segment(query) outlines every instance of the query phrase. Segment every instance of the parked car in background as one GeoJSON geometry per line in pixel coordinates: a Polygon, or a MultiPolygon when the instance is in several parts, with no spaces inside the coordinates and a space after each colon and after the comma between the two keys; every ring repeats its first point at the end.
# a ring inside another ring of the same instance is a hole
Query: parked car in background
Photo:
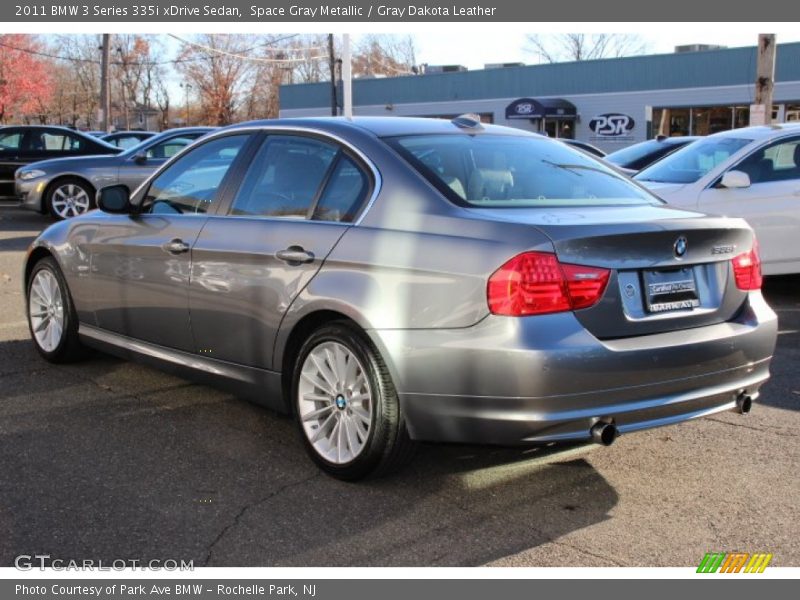
{"type": "Polygon", "coordinates": [[[781,124],[767,127],[749,127],[714,134],[693,143],[655,163],[635,176],[637,180],[669,203],[679,207],[698,210],[708,213],[745,218],[756,232],[760,246],[764,272],[768,275],[800,273],[800,154],[800,124],[781,124]]]}
{"type": "Polygon", "coordinates": [[[108,185],[123,184],[132,191],[158,167],[196,139],[212,130],[209,126],[188,128],[172,129],[150,138],[136,146],[114,156],[93,156],[45,161],[29,165],[16,172],[16,193],[25,208],[43,213],[50,213],[55,219],[66,219],[82,214],[94,207],[96,189],[108,185]]]}
{"type": "Polygon", "coordinates": [[[701,138],[697,136],[691,136],[673,137],[659,136],[654,139],[632,145],[609,154],[605,157],[607,161],[624,170],[628,175],[633,175],[669,154],[701,138]]]}
{"type": "Polygon", "coordinates": [[[589,143],[577,140],[564,138],[555,138],[561,141],[588,154],[598,158],[604,158],[607,156],[604,151],[589,143]]]}
{"type": "Polygon", "coordinates": [[[121,149],[89,135],[63,127],[51,126],[10,126],[0,129],[0,199],[15,199],[15,171],[21,167],[34,162],[49,159],[90,155],[114,155],[120,153],[121,149]]]}
{"type": "Polygon", "coordinates": [[[86,345],[218,384],[296,418],[299,434],[312,459],[326,472],[346,480],[389,471],[410,458],[414,440],[521,445],[583,440],[610,445],[618,434],[671,424],[728,410],[747,411],[766,379],[777,332],[777,319],[760,294],[759,260],[752,230],[742,219],[713,217],[671,207],[593,158],[545,137],[464,117],[452,120],[381,118],[291,119],[245,123],[210,134],[167,163],[130,196],[127,186],[107,186],[98,194],[99,210],[48,227],[28,249],[25,272],[28,317],[35,348],[50,362],[75,360],[86,345]]]}
{"type": "Polygon", "coordinates": [[[102,135],[101,139],[108,143],[123,149],[128,149],[139,144],[139,143],[156,135],[156,132],[144,131],[118,131],[113,133],[102,135]]]}

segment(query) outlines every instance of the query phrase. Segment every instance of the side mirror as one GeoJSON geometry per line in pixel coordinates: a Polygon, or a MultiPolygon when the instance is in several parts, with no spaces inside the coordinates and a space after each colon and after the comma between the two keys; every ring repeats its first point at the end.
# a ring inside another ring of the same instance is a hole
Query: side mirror
{"type": "Polygon", "coordinates": [[[114,214],[128,214],[132,212],[132,206],[130,203],[130,193],[126,185],[115,185],[103,188],[97,193],[96,202],[98,208],[104,212],[114,214]]]}
{"type": "Polygon", "coordinates": [[[143,152],[139,152],[133,156],[133,161],[137,164],[143,164],[147,162],[147,154],[143,152]]]}
{"type": "Polygon", "coordinates": [[[741,188],[747,188],[751,186],[751,181],[749,175],[743,171],[733,170],[725,172],[720,182],[721,187],[732,189],[741,188]]]}

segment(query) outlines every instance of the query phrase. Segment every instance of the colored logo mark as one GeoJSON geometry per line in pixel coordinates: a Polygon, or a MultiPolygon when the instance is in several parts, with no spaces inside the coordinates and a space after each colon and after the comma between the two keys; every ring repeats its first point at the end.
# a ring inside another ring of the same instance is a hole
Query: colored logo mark
{"type": "Polygon", "coordinates": [[[773,553],[706,553],[697,569],[696,573],[763,573],[773,557],[773,553]]]}

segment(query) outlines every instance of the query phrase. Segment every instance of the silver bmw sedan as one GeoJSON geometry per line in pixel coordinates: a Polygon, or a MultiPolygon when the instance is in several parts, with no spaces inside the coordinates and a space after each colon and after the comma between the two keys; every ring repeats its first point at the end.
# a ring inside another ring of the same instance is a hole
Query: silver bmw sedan
{"type": "Polygon", "coordinates": [[[610,445],[618,435],[731,410],[747,413],[766,379],[776,339],[776,316],[762,298],[758,245],[746,222],[668,207],[645,189],[584,154],[550,139],[463,116],[452,121],[408,118],[296,119],[244,123],[207,135],[164,165],[132,193],[121,184],[100,190],[97,210],[51,226],[30,246],[25,266],[27,308],[33,343],[49,362],[77,361],[91,347],[208,382],[295,417],[309,455],[327,473],[347,480],[386,473],[408,461],[418,440],[518,445],[585,440],[610,445]]]}

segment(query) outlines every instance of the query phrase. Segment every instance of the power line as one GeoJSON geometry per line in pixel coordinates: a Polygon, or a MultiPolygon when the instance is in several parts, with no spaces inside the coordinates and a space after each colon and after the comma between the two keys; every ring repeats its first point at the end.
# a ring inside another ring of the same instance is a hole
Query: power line
{"type": "MultiPolygon", "coordinates": [[[[241,60],[246,60],[255,62],[272,63],[279,63],[279,64],[321,59],[326,57],[321,55],[298,58],[272,59],[260,57],[256,57],[248,56],[212,47],[202,44],[183,39],[176,35],[170,33],[169,36],[179,41],[183,44],[199,48],[205,51],[234,58],[241,60]]],[[[291,51],[291,49],[287,49],[284,51],[291,51]]]]}

